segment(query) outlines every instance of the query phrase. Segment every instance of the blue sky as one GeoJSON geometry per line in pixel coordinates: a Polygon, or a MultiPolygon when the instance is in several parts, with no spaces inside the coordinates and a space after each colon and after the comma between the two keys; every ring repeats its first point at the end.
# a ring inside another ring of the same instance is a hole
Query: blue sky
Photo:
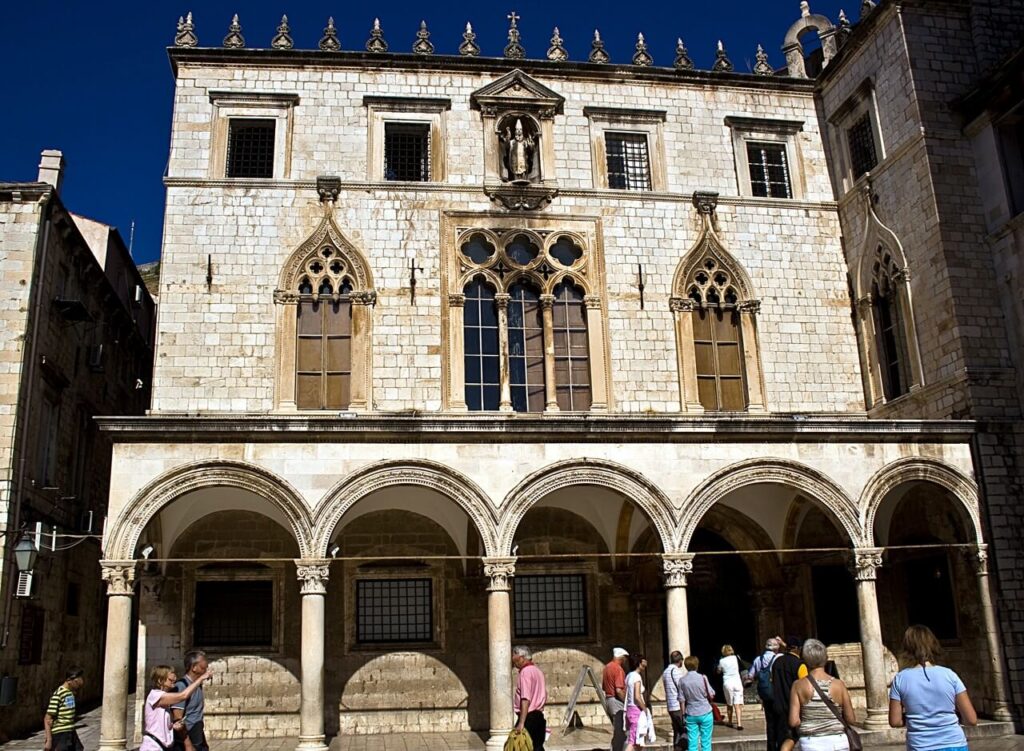
{"type": "MultiPolygon", "coordinates": [[[[329,14],[334,16],[344,50],[362,49],[375,16],[379,16],[391,51],[408,51],[422,18],[427,21],[438,54],[455,54],[467,19],[472,22],[484,55],[500,56],[506,40],[508,11],[515,8],[528,57],[543,58],[554,26],[558,26],[573,61],[586,59],[594,28],[600,29],[613,62],[629,62],[639,31],[644,33],[656,65],[671,65],[677,35],[683,37],[698,68],[709,68],[720,37],[738,70],[749,69],[758,43],[763,44],[774,67],[784,64],[780,46],[788,26],[799,17],[799,0],[676,1],[633,5],[621,2],[542,2],[538,0],[427,3],[404,0],[375,4],[282,0],[241,1],[153,0],[130,2],[37,2],[7,4],[4,10],[5,110],[0,118],[0,181],[35,180],[40,150],[59,147],[68,161],[62,198],[72,211],[118,226],[127,241],[131,222],[135,220],[134,256],[139,263],[158,258],[162,226],[164,191],[161,179],[166,166],[173,85],[165,47],[172,42],[178,16],[192,10],[201,46],[219,46],[234,12],[239,14],[248,47],[267,47],[282,13],[287,13],[297,48],[315,48],[329,14]]],[[[811,9],[835,20],[841,6],[856,20],[860,0],[812,0],[811,9]]]]}

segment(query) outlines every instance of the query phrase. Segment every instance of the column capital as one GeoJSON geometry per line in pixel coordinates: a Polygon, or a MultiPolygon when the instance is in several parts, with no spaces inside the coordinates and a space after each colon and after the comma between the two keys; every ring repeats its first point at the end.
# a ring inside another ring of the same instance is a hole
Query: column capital
{"type": "Polygon", "coordinates": [[[329,577],[330,559],[295,559],[297,570],[297,579],[301,582],[300,595],[316,594],[321,595],[326,594],[326,583],[329,577]]]}
{"type": "Polygon", "coordinates": [[[857,581],[875,581],[877,577],[877,569],[883,565],[883,548],[861,548],[853,550],[853,573],[857,581]]]}
{"type": "Polygon", "coordinates": [[[511,299],[510,293],[496,293],[494,297],[496,307],[502,311],[506,310],[511,299]]]}
{"type": "Polygon", "coordinates": [[[737,310],[742,313],[748,313],[756,316],[760,311],[761,301],[756,299],[749,300],[743,301],[737,304],[737,310]]]}
{"type": "Polygon", "coordinates": [[[375,306],[377,300],[377,293],[373,289],[351,293],[350,298],[353,305],[375,306]]]}
{"type": "Polygon", "coordinates": [[[465,307],[466,295],[462,293],[450,293],[448,296],[448,303],[450,307],[459,308],[465,307]]]}
{"type": "Polygon", "coordinates": [[[586,295],[584,298],[584,307],[589,310],[592,309],[600,309],[602,304],[602,298],[598,295],[586,295]]]}
{"type": "Polygon", "coordinates": [[[482,561],[484,565],[484,572],[489,581],[487,588],[489,592],[506,592],[510,591],[509,579],[513,577],[515,572],[516,557],[483,557],[482,561]]]}
{"type": "Polygon", "coordinates": [[[863,312],[869,311],[873,304],[873,297],[871,293],[868,293],[856,300],[856,307],[863,312]]]}
{"type": "Polygon", "coordinates": [[[543,310],[552,310],[555,302],[555,296],[552,294],[541,294],[539,297],[539,301],[541,306],[543,310]]]}
{"type": "Polygon", "coordinates": [[[669,306],[671,311],[680,313],[685,312],[692,312],[696,307],[696,303],[692,298],[676,297],[671,297],[669,301],[669,306]]]}
{"type": "Polygon", "coordinates": [[[106,592],[107,596],[132,596],[134,592],[134,586],[136,570],[136,560],[123,561],[113,560],[102,560],[101,565],[101,576],[107,587],[106,592]]]}
{"type": "Polygon", "coordinates": [[[687,576],[692,573],[694,553],[674,553],[662,555],[664,583],[666,588],[687,587],[687,576]]]}
{"type": "Polygon", "coordinates": [[[987,576],[989,572],[988,569],[988,563],[989,557],[987,544],[979,544],[972,547],[966,548],[965,552],[975,572],[979,576],[987,576]]]}

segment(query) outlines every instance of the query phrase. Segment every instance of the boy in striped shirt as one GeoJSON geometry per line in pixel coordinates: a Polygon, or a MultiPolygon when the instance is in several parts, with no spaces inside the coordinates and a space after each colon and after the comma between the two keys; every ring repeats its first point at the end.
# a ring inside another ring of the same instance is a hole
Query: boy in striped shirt
{"type": "Polygon", "coordinates": [[[84,684],[83,670],[73,666],[67,671],[64,683],[59,686],[50,698],[43,720],[45,734],[44,751],[80,751],[83,747],[75,729],[76,713],[76,694],[84,684]]]}

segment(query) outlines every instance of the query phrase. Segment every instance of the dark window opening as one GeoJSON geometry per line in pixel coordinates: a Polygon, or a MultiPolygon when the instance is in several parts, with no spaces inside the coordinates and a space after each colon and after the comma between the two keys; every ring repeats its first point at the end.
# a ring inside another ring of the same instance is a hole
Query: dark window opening
{"type": "Polygon", "coordinates": [[[79,615],[80,607],[80,585],[75,582],[68,582],[66,594],[65,613],[69,616],[74,617],[79,615]]]}
{"type": "Polygon", "coordinates": [[[828,644],[857,642],[861,640],[856,589],[851,575],[846,567],[841,565],[814,565],[811,570],[813,600],[815,617],[816,637],[828,644]]]}
{"type": "Polygon", "coordinates": [[[20,665],[34,665],[41,664],[45,618],[45,611],[40,607],[29,605],[25,605],[22,610],[18,663],[20,665]]]}
{"type": "Polygon", "coordinates": [[[498,322],[495,293],[487,284],[478,279],[471,282],[464,289],[465,298],[464,309],[464,343],[465,397],[468,411],[498,410],[500,401],[500,363],[498,322]]]}
{"type": "Polygon", "coordinates": [[[433,600],[431,579],[381,579],[381,580],[357,580],[356,600],[357,643],[369,643],[428,642],[433,641],[433,600]]]}
{"type": "Polygon", "coordinates": [[[752,194],[759,197],[792,198],[792,194],[786,146],[780,143],[760,143],[748,142],[747,152],[752,194]]]}
{"type": "Polygon", "coordinates": [[[902,326],[897,301],[889,295],[881,293],[877,285],[873,289],[876,334],[878,338],[876,350],[880,359],[883,392],[886,399],[893,399],[907,392],[907,380],[904,373],[905,369],[903,351],[902,326]]]}
{"type": "Polygon", "coordinates": [[[940,640],[954,640],[958,638],[958,629],[956,607],[949,567],[948,556],[944,552],[924,556],[906,561],[905,566],[907,601],[907,615],[909,624],[922,624],[928,626],[940,640]]]}
{"type": "Polygon", "coordinates": [[[230,178],[272,178],[274,175],[275,119],[230,119],[229,126],[226,176],[230,178]]]}
{"type": "Polygon", "coordinates": [[[197,581],[195,587],[194,642],[199,647],[272,647],[274,611],[273,582],[269,580],[233,580],[229,581],[197,581]]]}
{"type": "Polygon", "coordinates": [[[385,123],[385,141],[384,145],[385,179],[396,181],[430,181],[430,125],[415,123],[385,123]]]}
{"type": "Polygon", "coordinates": [[[564,575],[522,575],[514,578],[514,630],[516,638],[572,636],[585,636],[588,632],[586,577],[582,574],[564,575]]]}
{"type": "Polygon", "coordinates": [[[651,190],[651,179],[647,137],[645,134],[607,133],[605,137],[606,145],[608,187],[614,189],[637,190],[651,190]]]}
{"type": "Polygon", "coordinates": [[[847,131],[847,135],[854,180],[857,179],[867,172],[874,168],[877,163],[876,147],[869,113],[865,112],[847,131]]]}

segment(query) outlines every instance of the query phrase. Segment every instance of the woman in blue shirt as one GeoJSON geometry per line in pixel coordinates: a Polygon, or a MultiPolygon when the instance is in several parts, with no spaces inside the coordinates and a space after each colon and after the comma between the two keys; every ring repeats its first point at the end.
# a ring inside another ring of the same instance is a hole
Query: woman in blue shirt
{"type": "Polygon", "coordinates": [[[890,690],[889,723],[893,728],[907,726],[907,746],[910,751],[967,750],[967,740],[960,723],[972,726],[977,725],[977,715],[962,681],[954,671],[934,663],[942,653],[937,639],[928,627],[919,625],[909,626],[904,636],[903,653],[909,665],[895,676],[890,690]]]}

